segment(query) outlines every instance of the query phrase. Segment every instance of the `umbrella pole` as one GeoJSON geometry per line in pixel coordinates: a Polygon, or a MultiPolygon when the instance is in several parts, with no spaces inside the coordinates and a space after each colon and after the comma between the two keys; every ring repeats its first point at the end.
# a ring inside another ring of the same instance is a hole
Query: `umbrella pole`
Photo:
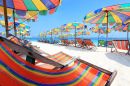
{"type": "Polygon", "coordinates": [[[107,51],[107,45],[108,33],[108,10],[107,12],[107,28],[106,39],[106,53],[107,51]]]}
{"type": "Polygon", "coordinates": [[[98,41],[98,47],[99,45],[99,40],[100,32],[100,28],[99,30],[98,41]]]}
{"type": "Polygon", "coordinates": [[[15,16],[14,9],[13,10],[13,14],[14,26],[14,32],[16,37],[17,37],[16,30],[15,20],[15,16]]]}
{"type": "Polygon", "coordinates": [[[75,48],[76,46],[76,25],[75,27],[75,48]]]}
{"type": "Polygon", "coordinates": [[[3,0],[4,12],[5,24],[6,34],[6,38],[7,38],[9,34],[8,29],[8,24],[7,13],[6,0],[3,0]]]}
{"type": "Polygon", "coordinates": [[[83,31],[82,33],[82,41],[83,39],[83,31]]]}
{"type": "Polygon", "coordinates": [[[52,30],[51,32],[51,42],[52,40],[52,30]]]}
{"type": "Polygon", "coordinates": [[[128,22],[127,34],[127,40],[129,40],[129,31],[128,33],[129,28],[129,24],[128,22]]]}

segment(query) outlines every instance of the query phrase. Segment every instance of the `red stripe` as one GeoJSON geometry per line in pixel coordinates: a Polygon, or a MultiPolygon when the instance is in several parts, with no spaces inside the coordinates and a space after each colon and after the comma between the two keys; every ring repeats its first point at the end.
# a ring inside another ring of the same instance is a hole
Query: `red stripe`
{"type": "Polygon", "coordinates": [[[58,6],[60,2],[59,0],[49,0],[56,6],[58,6]]]}
{"type": "Polygon", "coordinates": [[[14,6],[16,10],[22,10],[27,11],[27,9],[23,1],[24,0],[13,0],[14,6]]]}

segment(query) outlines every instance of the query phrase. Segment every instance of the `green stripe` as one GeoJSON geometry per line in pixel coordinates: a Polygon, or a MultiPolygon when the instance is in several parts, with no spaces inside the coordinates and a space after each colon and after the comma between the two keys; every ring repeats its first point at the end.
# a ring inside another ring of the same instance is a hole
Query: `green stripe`
{"type": "Polygon", "coordinates": [[[101,24],[103,20],[105,17],[106,13],[95,23],[97,24],[101,24]]]}
{"type": "Polygon", "coordinates": [[[92,85],[93,86],[94,86],[100,77],[102,73],[101,71],[98,77],[92,85]]]}
{"type": "Polygon", "coordinates": [[[130,9],[116,9],[113,11],[125,11],[128,12],[126,11],[130,12],[130,9]]]}
{"type": "Polygon", "coordinates": [[[33,0],[23,0],[23,1],[25,5],[29,12],[30,11],[37,11],[38,9],[37,8],[32,1],[33,0]]]}
{"type": "MultiPolygon", "coordinates": [[[[115,23],[115,21],[113,17],[109,11],[108,14],[108,22],[111,23],[115,23]]],[[[115,12],[114,14],[116,15],[115,12]]]]}

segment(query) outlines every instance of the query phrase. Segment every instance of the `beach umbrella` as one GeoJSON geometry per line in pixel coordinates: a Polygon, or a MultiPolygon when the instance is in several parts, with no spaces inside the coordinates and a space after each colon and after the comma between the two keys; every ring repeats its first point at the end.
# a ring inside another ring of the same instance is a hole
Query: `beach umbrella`
{"type": "Polygon", "coordinates": [[[99,43],[99,38],[100,34],[106,34],[111,32],[111,29],[108,28],[107,30],[107,27],[103,27],[99,26],[100,27],[93,27],[88,30],[92,30],[91,31],[99,34],[98,37],[98,45],[99,43]]]}
{"type": "Polygon", "coordinates": [[[129,40],[129,36],[130,28],[130,22],[129,22],[125,24],[123,23],[117,26],[116,25],[111,28],[113,30],[121,32],[126,32],[127,30],[127,40],[129,40]]]}
{"type": "MultiPolygon", "coordinates": [[[[15,21],[14,23],[14,20],[8,20],[8,30],[11,29],[9,30],[13,30],[13,28],[16,28],[16,29],[14,29],[15,36],[16,36],[17,33],[15,33],[16,31],[17,27],[19,29],[20,28],[24,28],[29,29],[31,27],[27,25],[28,24],[23,23],[20,21],[15,21]],[[15,25],[15,26],[14,27],[14,25],[15,25]]],[[[5,21],[0,21],[0,23],[4,28],[5,26],[5,21]]]]}
{"type": "MultiPolygon", "coordinates": [[[[101,23],[102,25],[103,26],[107,26],[108,29],[108,24],[110,25],[114,25],[115,22],[117,25],[118,25],[124,22],[125,23],[127,23],[129,21],[130,17],[130,3],[126,3],[124,4],[119,4],[115,5],[102,8],[95,10],[95,11],[88,14],[84,17],[84,21],[88,23],[96,24],[98,27],[101,23]]],[[[108,33],[106,33],[107,37],[106,35],[106,40],[107,42],[108,34],[108,33]]],[[[107,52],[107,48],[106,46],[106,50],[107,52]]]]}
{"type": "Polygon", "coordinates": [[[82,28],[87,29],[87,25],[83,25],[85,24],[79,22],[75,22],[71,23],[65,24],[60,27],[70,29],[75,29],[75,48],[76,46],[76,28],[77,30],[82,29],[80,30],[84,29],[82,28]]]}
{"type": "Polygon", "coordinates": [[[71,40],[72,40],[72,36],[75,36],[74,33],[69,33],[69,36],[71,36],[71,40]]]}
{"type": "Polygon", "coordinates": [[[29,0],[24,0],[20,1],[16,0],[1,0],[0,6],[3,6],[4,8],[4,15],[5,19],[6,33],[6,37],[8,37],[8,27],[7,12],[7,8],[18,10],[17,12],[20,12],[18,13],[22,15],[23,14],[27,15],[26,14],[26,11],[40,11],[40,14],[44,14],[43,15],[47,14],[47,10],[49,10],[49,14],[51,14],[55,12],[57,7],[58,7],[61,2],[61,0],[40,0],[42,1],[38,0],[32,0],[34,1],[31,0],[27,1],[29,0]]]}
{"type": "Polygon", "coordinates": [[[86,35],[84,36],[89,35],[90,35],[90,32],[86,31],[79,31],[78,30],[77,35],[82,35],[82,39],[83,39],[83,35],[86,35]]]}

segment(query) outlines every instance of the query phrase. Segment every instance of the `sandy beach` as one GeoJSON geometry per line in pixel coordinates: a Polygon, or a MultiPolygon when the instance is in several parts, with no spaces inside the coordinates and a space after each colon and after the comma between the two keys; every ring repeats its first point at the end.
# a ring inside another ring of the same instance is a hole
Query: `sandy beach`
{"type": "Polygon", "coordinates": [[[117,70],[117,74],[114,80],[111,85],[112,86],[129,86],[130,84],[130,56],[128,55],[126,55],[122,53],[115,53],[117,52],[111,53],[111,48],[108,48],[108,52],[106,52],[106,48],[104,47],[96,47],[99,49],[93,49],[89,50],[80,48],[78,48],[71,46],[64,46],[56,44],[52,44],[37,42],[32,42],[33,45],[37,45],[42,50],[45,52],[46,52],[51,55],[52,55],[61,51],[71,56],[75,57],[79,57],[79,58],[96,65],[100,67],[108,70],[114,72],[112,71],[117,70]]]}

